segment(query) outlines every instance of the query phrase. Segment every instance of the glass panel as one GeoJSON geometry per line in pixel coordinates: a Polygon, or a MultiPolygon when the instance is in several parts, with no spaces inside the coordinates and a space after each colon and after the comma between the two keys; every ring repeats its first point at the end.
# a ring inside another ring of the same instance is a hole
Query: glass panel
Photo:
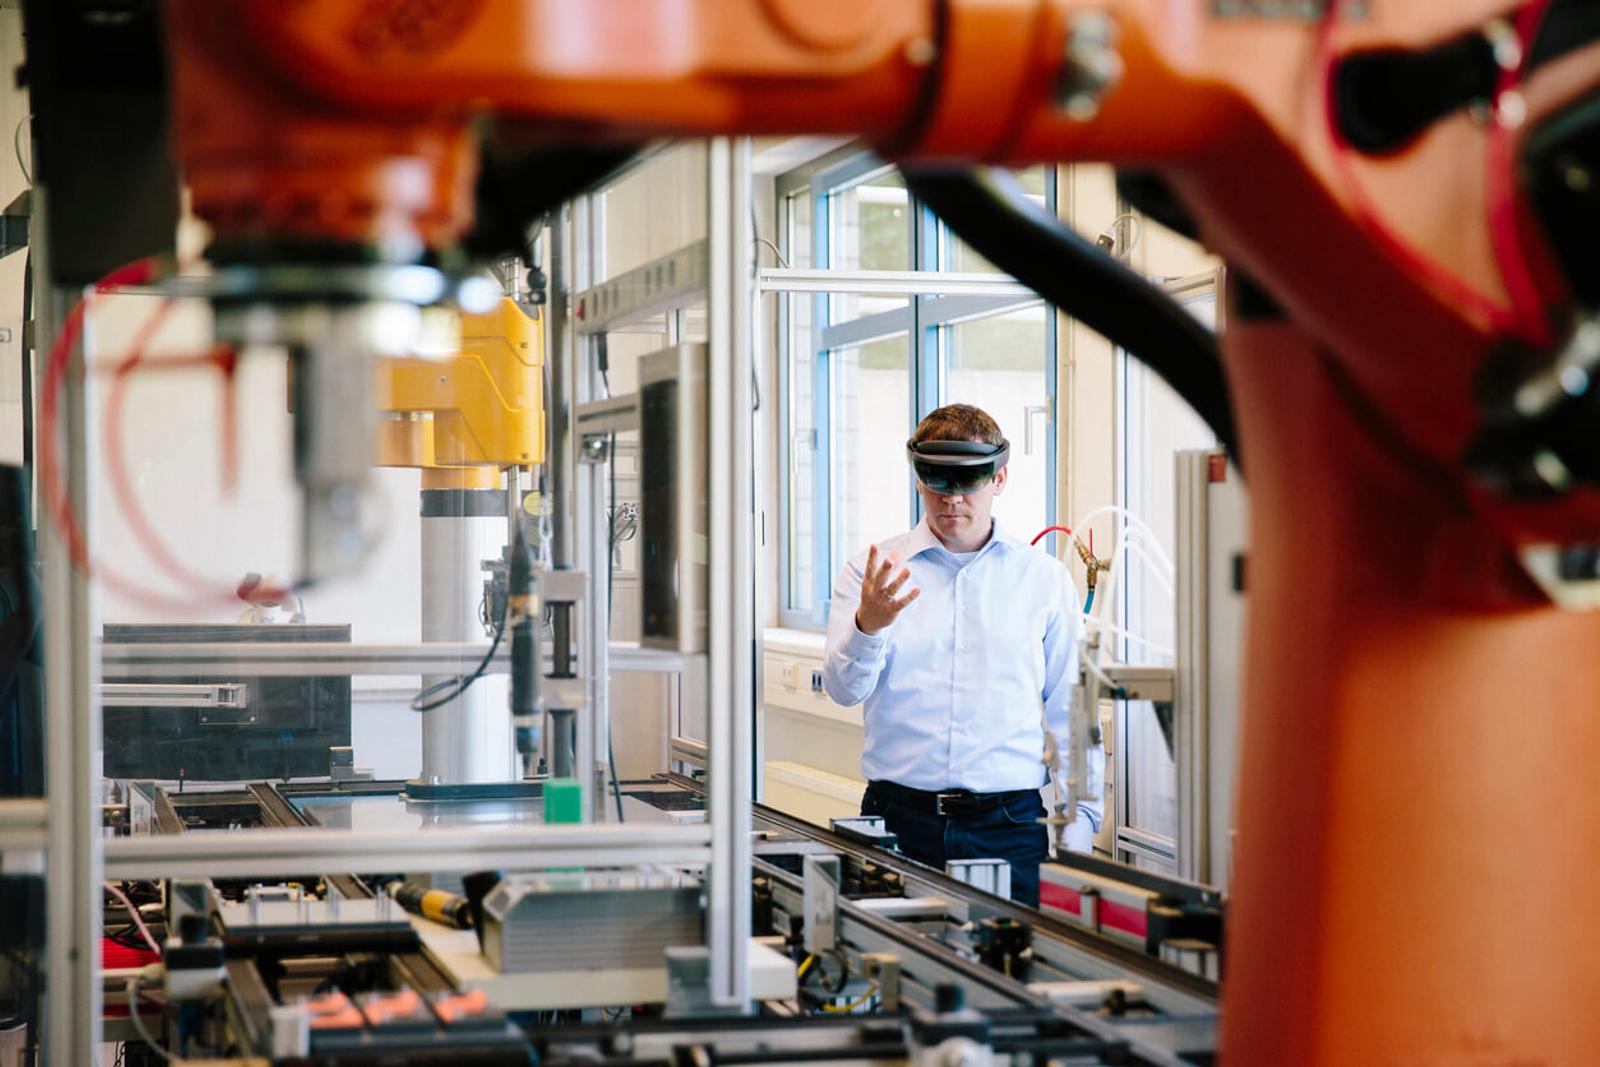
{"type": "Polygon", "coordinates": [[[831,226],[829,267],[844,270],[889,270],[902,271],[910,269],[910,213],[903,177],[896,171],[891,170],[830,193],[829,200],[831,226]]]}
{"type": "MultiPolygon", "coordinates": [[[[1125,477],[1122,503],[1143,521],[1146,533],[1133,537],[1126,550],[1118,607],[1124,625],[1143,642],[1120,641],[1121,659],[1170,666],[1174,657],[1157,650],[1174,648],[1176,621],[1173,575],[1144,538],[1153,537],[1168,560],[1173,559],[1176,524],[1175,455],[1178,451],[1216,447],[1215,437],[1191,408],[1155,374],[1123,353],[1125,371],[1123,448],[1125,477]]],[[[1176,837],[1176,769],[1149,703],[1128,705],[1125,761],[1129,820],[1134,827],[1176,837]]],[[[1214,316],[1214,293],[1208,288],[1180,298],[1196,317],[1211,326],[1214,316]]]]}
{"type": "Polygon", "coordinates": [[[785,341],[789,355],[783,402],[787,404],[789,433],[788,447],[786,536],[788,553],[787,606],[794,611],[813,612],[816,606],[817,521],[816,486],[819,433],[816,388],[816,356],[811,327],[814,299],[809,295],[784,297],[788,311],[788,331],[785,341]]]}
{"type": "Polygon", "coordinates": [[[1129,702],[1125,705],[1128,754],[1127,764],[1130,783],[1128,798],[1129,825],[1133,828],[1175,839],[1177,832],[1175,763],[1168,750],[1152,705],[1149,701],[1129,702]]]}
{"type": "MultiPolygon", "coordinates": [[[[831,193],[828,198],[830,223],[828,267],[838,270],[872,270],[901,271],[911,270],[911,214],[902,176],[892,170],[831,193]]],[[[829,297],[830,321],[836,323],[900,307],[905,305],[905,297],[840,293],[829,297]]]]}
{"type": "Polygon", "coordinates": [[[994,517],[1013,534],[1026,540],[1049,524],[1049,459],[1054,440],[1047,372],[1047,308],[1041,304],[941,328],[948,368],[944,403],[966,403],[978,406],[993,416],[1012,445],[1007,486],[995,502],[994,517]]]}
{"type": "Polygon", "coordinates": [[[788,196],[784,200],[785,219],[784,224],[783,254],[788,265],[796,270],[810,268],[812,264],[812,198],[808,191],[788,196]]]}
{"type": "Polygon", "coordinates": [[[903,335],[865,345],[836,350],[830,354],[832,371],[831,448],[833,558],[838,565],[874,542],[909,528],[910,473],[903,456],[910,406],[907,337],[903,335]]]}
{"type": "Polygon", "coordinates": [[[604,268],[596,272],[597,281],[613,277],[677,250],[707,235],[708,156],[705,142],[687,142],[655,156],[600,193],[604,222],[604,268]]]}
{"type": "MultiPolygon", "coordinates": [[[[944,246],[941,268],[950,272],[981,273],[1001,273],[995,266],[949,232],[947,228],[940,225],[941,239],[944,246]]],[[[1027,194],[1042,208],[1047,202],[1046,192],[1051,170],[1049,166],[1043,165],[1012,173],[1027,194]]]]}
{"type": "MultiPolygon", "coordinates": [[[[292,584],[299,572],[301,492],[293,477],[293,421],[285,403],[291,377],[282,351],[256,347],[241,361],[230,389],[212,367],[181,363],[212,345],[211,316],[199,304],[175,303],[141,365],[115,389],[103,374],[90,380],[90,425],[119,424],[90,457],[98,633],[108,650],[131,643],[412,643],[424,636],[418,570],[425,540],[419,515],[421,471],[402,467],[374,469],[359,490],[358,507],[370,536],[362,566],[286,595],[263,595],[267,588],[292,584]]],[[[383,778],[409,778],[421,772],[422,717],[406,708],[424,681],[415,675],[351,677],[279,676],[236,660],[179,677],[107,671],[103,717],[105,778],[183,782],[191,789],[204,783],[327,776],[331,747],[354,746],[356,764],[383,778]],[[168,683],[195,687],[178,695],[131,687],[168,683]],[[243,694],[245,707],[225,707],[232,694],[243,694]],[[225,706],[194,706],[207,698],[225,706]]],[[[103,297],[89,318],[84,350],[91,365],[102,367],[121,361],[161,302],[145,295],[103,297]]],[[[477,619],[484,578],[477,561],[499,553],[507,523],[481,520],[482,540],[460,578],[462,640],[486,640],[477,619]]],[[[505,703],[505,679],[484,677],[472,686],[472,700],[505,703]]],[[[449,673],[472,673],[476,658],[462,655],[449,673]]]]}

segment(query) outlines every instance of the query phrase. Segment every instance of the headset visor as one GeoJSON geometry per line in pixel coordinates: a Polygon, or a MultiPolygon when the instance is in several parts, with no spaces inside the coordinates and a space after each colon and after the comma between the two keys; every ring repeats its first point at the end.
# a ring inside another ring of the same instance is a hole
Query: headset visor
{"type": "Polygon", "coordinates": [[[907,453],[917,478],[922,485],[936,494],[948,496],[966,495],[976,491],[992,481],[999,469],[1005,465],[1009,455],[1009,442],[1004,441],[999,445],[967,441],[926,441],[918,444],[908,440],[907,453]]]}

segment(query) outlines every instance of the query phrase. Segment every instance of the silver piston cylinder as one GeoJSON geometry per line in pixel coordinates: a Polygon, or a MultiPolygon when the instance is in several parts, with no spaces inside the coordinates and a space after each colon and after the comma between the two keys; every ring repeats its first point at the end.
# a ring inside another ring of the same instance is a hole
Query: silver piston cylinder
{"type": "MultiPolygon", "coordinates": [[[[506,541],[505,493],[490,489],[423,489],[420,531],[421,559],[421,637],[424,642],[484,642],[484,561],[501,558],[506,541]]],[[[424,715],[421,781],[448,785],[511,781],[519,778],[509,704],[509,680],[504,673],[485,673],[460,695],[424,715]]],[[[423,677],[423,688],[452,680],[454,675],[423,677]]],[[[460,665],[460,674],[469,675],[482,657],[475,656],[460,665]]],[[[511,642],[509,625],[500,642],[507,649],[511,642]]]]}

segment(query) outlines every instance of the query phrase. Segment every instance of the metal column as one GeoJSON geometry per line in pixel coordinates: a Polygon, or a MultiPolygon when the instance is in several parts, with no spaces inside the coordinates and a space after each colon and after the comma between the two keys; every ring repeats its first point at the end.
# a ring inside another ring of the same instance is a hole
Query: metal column
{"type": "MultiPolygon", "coordinates": [[[[426,506],[420,524],[421,588],[421,637],[424,642],[478,642],[484,638],[478,610],[483,596],[483,560],[498,558],[504,549],[507,523],[504,515],[475,513],[464,501],[488,500],[500,504],[504,494],[496,490],[423,490],[423,496],[458,502],[444,514],[430,514],[426,506]]],[[[457,697],[423,715],[422,782],[448,785],[513,781],[521,776],[516,761],[506,678],[485,676],[476,680],[457,697]]],[[[457,675],[423,675],[423,688],[449,682],[476,665],[469,661],[461,664],[457,675]]],[[[501,642],[510,647],[509,623],[501,642]]]]}
{"type": "MultiPolygon", "coordinates": [[[[571,325],[571,295],[585,284],[584,247],[586,243],[584,198],[580,198],[554,220],[551,241],[551,312],[549,319],[551,386],[547,400],[549,433],[548,480],[552,519],[552,569],[572,569],[578,551],[574,524],[578,509],[575,492],[576,476],[572,416],[578,364],[574,334],[571,325]]],[[[575,714],[572,709],[550,706],[546,733],[549,768],[556,778],[573,775],[575,714]]],[[[553,610],[552,633],[553,677],[570,677],[574,674],[575,608],[557,605],[553,610]]]]}
{"type": "MultiPolygon", "coordinates": [[[[39,548],[42,556],[46,707],[47,878],[56,891],[47,894],[43,1061],[53,1067],[81,1067],[97,1062],[102,1007],[98,944],[102,871],[98,795],[102,748],[100,714],[93,698],[99,683],[94,646],[95,619],[89,579],[73,565],[68,541],[41,507],[39,548]]],[[[70,371],[62,387],[57,447],[67,496],[86,542],[91,542],[87,464],[89,436],[84,378],[70,371]]],[[[52,285],[47,244],[40,231],[47,222],[47,188],[33,187],[33,260],[40,352],[49,353],[71,307],[82,294],[52,285]]]]}
{"type": "Polygon", "coordinates": [[[742,1009],[749,1005],[748,945],[751,929],[750,899],[753,679],[755,657],[752,500],[751,485],[752,423],[750,302],[752,242],[750,208],[752,170],[749,140],[713,139],[709,153],[708,241],[709,245],[708,323],[709,339],[709,605],[708,810],[712,831],[712,861],[708,874],[708,916],[712,998],[721,1005],[742,1009]]]}

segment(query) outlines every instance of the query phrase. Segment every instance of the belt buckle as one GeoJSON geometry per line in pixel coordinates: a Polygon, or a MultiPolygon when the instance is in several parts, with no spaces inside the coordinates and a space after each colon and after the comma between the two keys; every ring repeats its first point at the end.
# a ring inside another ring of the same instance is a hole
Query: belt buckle
{"type": "Polygon", "coordinates": [[[943,817],[947,817],[965,814],[970,808],[971,798],[959,792],[941,792],[936,795],[936,814],[943,817]]]}

